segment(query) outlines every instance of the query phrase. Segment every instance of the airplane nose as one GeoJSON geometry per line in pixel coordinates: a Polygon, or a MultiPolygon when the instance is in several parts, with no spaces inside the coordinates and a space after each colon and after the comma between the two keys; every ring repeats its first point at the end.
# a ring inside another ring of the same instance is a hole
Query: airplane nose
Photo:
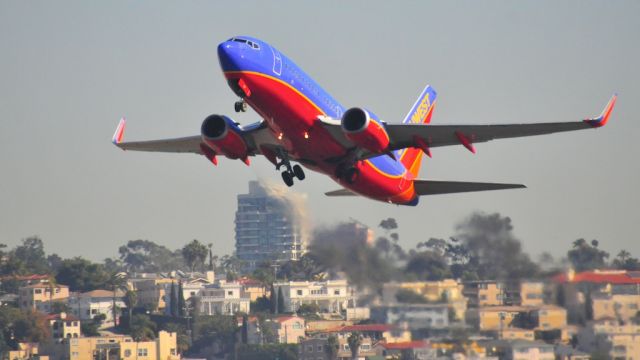
{"type": "Polygon", "coordinates": [[[237,70],[237,63],[241,56],[241,51],[238,46],[238,45],[231,41],[227,41],[219,44],[217,49],[219,61],[223,71],[237,70]]]}

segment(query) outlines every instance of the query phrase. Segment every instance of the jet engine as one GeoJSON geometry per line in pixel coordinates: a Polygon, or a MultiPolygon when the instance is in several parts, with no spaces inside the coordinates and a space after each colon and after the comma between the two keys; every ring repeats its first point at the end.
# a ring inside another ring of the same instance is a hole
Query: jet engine
{"type": "Polygon", "coordinates": [[[246,160],[248,156],[248,148],[246,143],[241,134],[243,130],[229,117],[221,115],[209,115],[203,122],[201,128],[201,135],[204,143],[218,154],[222,154],[231,159],[241,159],[246,160]]]}
{"type": "Polygon", "coordinates": [[[347,138],[357,145],[374,153],[381,153],[385,152],[390,142],[389,137],[382,123],[376,116],[361,108],[351,108],[344,113],[341,122],[341,126],[347,138]]]}

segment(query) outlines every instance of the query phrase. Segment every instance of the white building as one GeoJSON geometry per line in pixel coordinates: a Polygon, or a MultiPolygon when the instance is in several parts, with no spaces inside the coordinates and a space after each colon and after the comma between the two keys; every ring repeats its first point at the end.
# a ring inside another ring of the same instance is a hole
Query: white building
{"type": "Polygon", "coordinates": [[[250,309],[250,298],[249,294],[244,292],[240,283],[230,283],[220,282],[219,284],[206,286],[199,291],[196,297],[196,301],[200,314],[209,315],[219,314],[224,315],[232,315],[240,312],[249,313],[250,309]]]}
{"type": "MultiPolygon", "coordinates": [[[[72,314],[83,320],[92,320],[96,315],[105,314],[105,323],[113,324],[113,307],[114,295],[113,291],[103,290],[95,290],[83,293],[72,293],[68,299],[68,305],[72,314]]],[[[124,301],[124,292],[117,290],[115,296],[115,304],[117,309],[127,308],[124,301]]]]}
{"type": "Polygon", "coordinates": [[[274,283],[274,289],[276,292],[277,296],[283,295],[285,312],[296,312],[302,304],[317,304],[321,312],[334,313],[339,313],[345,310],[349,307],[355,307],[355,302],[352,290],[348,285],[346,280],[330,280],[321,282],[297,281],[274,283]]]}
{"type": "Polygon", "coordinates": [[[406,323],[409,329],[444,329],[448,328],[450,324],[449,317],[449,308],[448,304],[398,304],[394,305],[380,306],[371,308],[371,319],[377,322],[388,324],[395,324],[406,323]]]}

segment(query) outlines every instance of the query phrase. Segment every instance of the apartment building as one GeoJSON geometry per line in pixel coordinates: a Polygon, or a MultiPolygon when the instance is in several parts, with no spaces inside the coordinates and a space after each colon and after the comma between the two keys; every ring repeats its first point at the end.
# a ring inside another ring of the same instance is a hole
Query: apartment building
{"type": "Polygon", "coordinates": [[[245,293],[241,284],[233,282],[228,283],[223,282],[213,285],[209,285],[202,288],[196,296],[198,307],[200,314],[209,315],[219,314],[220,315],[233,315],[239,312],[250,313],[250,298],[249,294],[245,293]]]}
{"type": "Polygon", "coordinates": [[[494,306],[503,305],[505,296],[504,285],[503,283],[495,281],[471,281],[463,283],[463,294],[468,300],[467,306],[471,308],[476,307],[494,306]]]}
{"type": "Polygon", "coordinates": [[[628,321],[637,316],[640,310],[640,295],[622,294],[598,294],[591,297],[592,303],[591,302],[592,310],[593,320],[612,319],[616,319],[620,321],[628,321]]]}
{"type": "Polygon", "coordinates": [[[76,316],[82,321],[90,320],[99,315],[105,315],[104,324],[114,325],[113,310],[114,299],[115,305],[117,309],[122,309],[127,307],[124,301],[124,292],[121,290],[117,290],[114,295],[113,291],[99,289],[83,293],[72,293],[69,297],[67,303],[72,314],[76,316]]]}
{"type": "Polygon", "coordinates": [[[19,288],[19,304],[21,309],[31,309],[42,312],[47,313],[51,310],[51,302],[60,301],[66,301],[69,296],[69,286],[57,284],[52,286],[48,283],[37,283],[35,284],[29,285],[19,288]]]}
{"type": "Polygon", "coordinates": [[[164,331],[160,331],[157,338],[151,341],[144,341],[136,342],[130,336],[122,335],[116,335],[97,337],[86,337],[66,339],[62,343],[40,344],[39,354],[49,356],[49,360],[84,360],[107,359],[134,359],[157,360],[179,360],[180,358],[177,352],[177,334],[164,331]]]}
{"type": "Polygon", "coordinates": [[[443,330],[450,326],[449,306],[446,304],[398,304],[396,305],[377,306],[371,307],[371,319],[376,322],[388,324],[405,324],[409,329],[416,330],[422,329],[443,330]]]}
{"type": "Polygon", "coordinates": [[[49,325],[51,333],[51,337],[54,339],[77,338],[81,336],[80,320],[76,317],[63,312],[58,314],[51,314],[46,316],[46,320],[49,325]]]}
{"type": "Polygon", "coordinates": [[[354,297],[351,289],[348,285],[346,280],[330,280],[321,282],[299,281],[279,282],[273,284],[274,288],[278,295],[282,294],[284,302],[285,312],[295,312],[303,304],[314,304],[319,306],[321,312],[332,313],[339,313],[349,307],[354,307],[354,297]]]}
{"type": "Polygon", "coordinates": [[[396,304],[398,291],[403,290],[410,290],[424,297],[426,302],[433,303],[446,303],[453,311],[455,319],[463,321],[467,307],[467,299],[463,294],[464,286],[453,279],[447,279],[440,281],[395,282],[383,284],[382,295],[382,300],[383,304],[396,304]]]}
{"type": "Polygon", "coordinates": [[[640,360],[640,325],[634,324],[624,324],[614,320],[601,320],[592,322],[583,328],[578,334],[578,348],[583,351],[589,353],[597,353],[606,354],[610,359],[619,360],[640,360]]]}

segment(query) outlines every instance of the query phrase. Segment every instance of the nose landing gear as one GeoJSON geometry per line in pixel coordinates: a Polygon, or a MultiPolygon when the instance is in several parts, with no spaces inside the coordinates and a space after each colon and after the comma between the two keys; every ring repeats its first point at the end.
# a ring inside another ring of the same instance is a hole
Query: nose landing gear
{"type": "Polygon", "coordinates": [[[247,110],[247,106],[246,102],[242,99],[240,100],[235,102],[234,104],[234,108],[235,112],[239,113],[240,112],[246,112],[247,110]]]}
{"type": "Polygon", "coordinates": [[[283,165],[285,168],[281,175],[284,182],[288,187],[292,186],[294,182],[294,177],[301,181],[305,179],[305,174],[301,166],[296,164],[297,165],[292,166],[287,152],[279,148],[276,155],[282,160],[276,164],[276,169],[278,172],[283,165]]]}

